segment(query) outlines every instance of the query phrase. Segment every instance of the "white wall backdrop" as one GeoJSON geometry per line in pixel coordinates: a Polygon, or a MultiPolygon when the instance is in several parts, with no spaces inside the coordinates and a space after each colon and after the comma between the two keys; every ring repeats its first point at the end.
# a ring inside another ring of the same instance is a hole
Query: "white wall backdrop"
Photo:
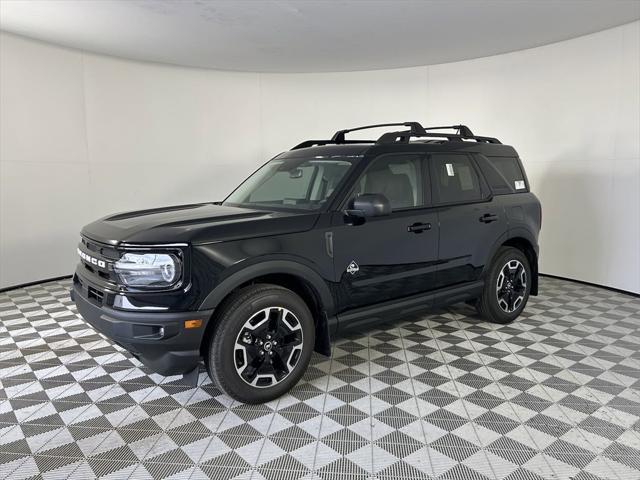
{"type": "Polygon", "coordinates": [[[100,216],[118,211],[172,204],[218,200],[264,160],[304,139],[329,137],[336,129],[367,123],[414,120],[429,124],[466,123],[475,133],[495,136],[517,148],[524,162],[534,190],[543,203],[541,271],[640,293],[640,21],[599,33],[543,47],[471,61],[399,70],[320,74],[253,74],[191,69],[127,61],[70,50],[0,33],[0,288],[71,273],[75,265],[75,247],[81,226],[100,216]]]}

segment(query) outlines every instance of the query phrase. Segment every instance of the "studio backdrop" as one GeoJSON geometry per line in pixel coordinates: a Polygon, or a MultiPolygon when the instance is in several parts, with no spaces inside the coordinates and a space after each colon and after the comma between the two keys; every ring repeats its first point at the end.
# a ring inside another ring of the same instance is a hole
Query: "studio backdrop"
{"type": "Polygon", "coordinates": [[[337,129],[363,124],[416,120],[426,125],[467,124],[476,134],[494,136],[518,149],[543,210],[540,271],[640,293],[640,21],[597,33],[542,47],[468,61],[415,68],[347,73],[297,74],[240,73],[184,68],[123,60],[54,46],[3,33],[0,37],[0,288],[70,274],[74,269],[80,227],[98,217],[118,211],[219,200],[263,162],[307,138],[327,138],[337,129]]]}

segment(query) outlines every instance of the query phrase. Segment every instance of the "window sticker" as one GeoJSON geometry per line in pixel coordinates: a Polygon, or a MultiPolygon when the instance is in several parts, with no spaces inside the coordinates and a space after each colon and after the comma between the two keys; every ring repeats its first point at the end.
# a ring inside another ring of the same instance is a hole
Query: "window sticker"
{"type": "Polygon", "coordinates": [[[515,183],[515,189],[517,190],[521,189],[525,189],[526,188],[525,183],[523,180],[517,180],[513,183],[515,183]]]}
{"type": "Polygon", "coordinates": [[[452,177],[455,175],[454,171],[453,166],[451,163],[447,163],[446,166],[446,168],[448,176],[452,177]]]}

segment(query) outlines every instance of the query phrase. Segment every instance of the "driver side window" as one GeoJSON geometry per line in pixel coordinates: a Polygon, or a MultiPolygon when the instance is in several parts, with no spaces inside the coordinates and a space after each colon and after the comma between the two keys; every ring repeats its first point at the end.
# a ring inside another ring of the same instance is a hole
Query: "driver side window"
{"type": "Polygon", "coordinates": [[[398,210],[422,206],[424,205],[422,165],[421,157],[417,155],[387,155],[377,158],[370,164],[356,185],[355,196],[367,193],[383,194],[390,202],[392,210],[398,210]]]}

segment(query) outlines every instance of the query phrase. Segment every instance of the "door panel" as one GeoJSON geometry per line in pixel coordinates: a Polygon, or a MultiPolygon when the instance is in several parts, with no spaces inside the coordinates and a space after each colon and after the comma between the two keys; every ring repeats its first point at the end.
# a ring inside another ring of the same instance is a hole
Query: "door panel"
{"type": "Polygon", "coordinates": [[[429,209],[421,209],[408,211],[395,212],[386,217],[368,218],[363,225],[346,225],[342,213],[335,213],[333,233],[335,274],[338,288],[338,301],[341,311],[403,297],[433,289],[435,285],[437,264],[438,240],[438,223],[437,214],[429,209]],[[349,268],[353,261],[358,266],[349,268]]]}
{"type": "Polygon", "coordinates": [[[493,200],[487,203],[481,203],[450,206],[439,209],[440,233],[440,240],[439,259],[441,263],[438,270],[437,287],[442,287],[477,280],[482,272],[484,265],[490,260],[488,257],[494,244],[506,230],[506,221],[504,209],[493,200]],[[496,219],[488,222],[479,219],[492,219],[487,215],[494,215],[496,219]]]}
{"type": "Polygon", "coordinates": [[[342,311],[424,292],[433,288],[436,277],[438,238],[437,214],[429,208],[431,196],[423,154],[386,154],[373,159],[357,181],[349,198],[353,198],[363,193],[376,193],[387,197],[392,207],[392,213],[387,216],[368,218],[354,225],[339,212],[335,213],[332,222],[334,229],[334,262],[339,301],[342,311]]]}
{"type": "Polygon", "coordinates": [[[505,212],[499,200],[490,198],[490,192],[472,157],[463,153],[443,153],[429,155],[431,180],[435,203],[441,205],[437,208],[440,227],[439,234],[439,265],[436,283],[439,288],[477,280],[481,274],[494,245],[507,230],[507,222],[505,212]]]}

